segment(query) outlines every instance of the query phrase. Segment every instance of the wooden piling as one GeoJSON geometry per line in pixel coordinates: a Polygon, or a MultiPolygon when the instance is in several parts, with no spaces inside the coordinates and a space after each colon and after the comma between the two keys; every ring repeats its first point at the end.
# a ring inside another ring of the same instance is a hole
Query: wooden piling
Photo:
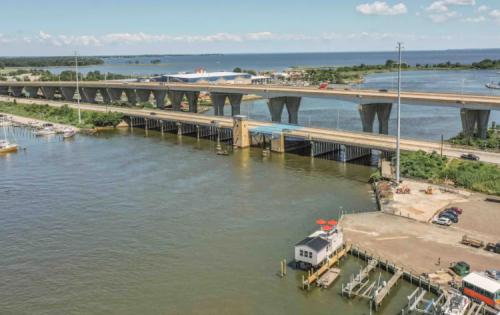
{"type": "Polygon", "coordinates": [[[284,260],[284,275],[286,275],[286,260],[284,260]]]}

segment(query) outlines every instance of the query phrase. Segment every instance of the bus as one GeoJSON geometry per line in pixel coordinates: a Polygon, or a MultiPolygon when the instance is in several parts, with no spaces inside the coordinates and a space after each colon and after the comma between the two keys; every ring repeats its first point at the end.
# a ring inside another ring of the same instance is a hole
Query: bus
{"type": "Polygon", "coordinates": [[[489,277],[483,273],[473,272],[468,275],[462,279],[462,287],[463,293],[467,295],[478,302],[482,302],[495,308],[500,307],[500,281],[497,281],[489,277]]]}

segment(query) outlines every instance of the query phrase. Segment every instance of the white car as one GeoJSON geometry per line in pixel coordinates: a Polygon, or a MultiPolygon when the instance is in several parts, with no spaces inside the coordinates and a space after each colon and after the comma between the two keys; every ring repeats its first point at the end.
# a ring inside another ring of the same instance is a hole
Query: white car
{"type": "Polygon", "coordinates": [[[450,226],[452,223],[450,219],[446,218],[442,217],[444,218],[434,218],[433,222],[437,224],[443,225],[450,226]]]}

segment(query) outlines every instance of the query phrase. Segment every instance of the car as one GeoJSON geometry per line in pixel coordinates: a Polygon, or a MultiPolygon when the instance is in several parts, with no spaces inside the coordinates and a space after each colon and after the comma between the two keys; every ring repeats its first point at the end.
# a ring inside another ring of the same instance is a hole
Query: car
{"type": "Polygon", "coordinates": [[[156,116],[157,114],[158,113],[152,112],[151,111],[150,115],[156,116]]]}
{"type": "Polygon", "coordinates": [[[123,84],[128,84],[128,82],[123,82],[123,84]]]}
{"type": "Polygon", "coordinates": [[[380,89],[379,92],[388,92],[388,90],[386,89],[380,89]]]}
{"type": "Polygon", "coordinates": [[[55,126],[51,123],[45,123],[41,126],[46,127],[52,127],[55,126]]]}
{"type": "Polygon", "coordinates": [[[479,157],[473,154],[462,154],[461,157],[461,159],[473,161],[479,161],[480,159],[479,157]]]}
{"type": "Polygon", "coordinates": [[[442,212],[447,213],[449,213],[457,217],[458,217],[459,213],[453,210],[448,209],[442,212]]]}
{"type": "Polygon", "coordinates": [[[452,207],[446,210],[452,210],[460,214],[464,213],[463,212],[463,210],[457,207],[452,207]]]}
{"type": "Polygon", "coordinates": [[[444,225],[446,226],[450,226],[452,223],[450,219],[446,218],[434,218],[433,222],[436,224],[444,225]]]}
{"type": "Polygon", "coordinates": [[[439,218],[446,218],[450,219],[453,223],[458,223],[458,217],[455,216],[449,213],[442,212],[439,214],[439,218]]]}
{"type": "Polygon", "coordinates": [[[496,271],[492,269],[490,269],[486,271],[486,274],[492,278],[495,279],[500,280],[500,271],[496,271]]]}

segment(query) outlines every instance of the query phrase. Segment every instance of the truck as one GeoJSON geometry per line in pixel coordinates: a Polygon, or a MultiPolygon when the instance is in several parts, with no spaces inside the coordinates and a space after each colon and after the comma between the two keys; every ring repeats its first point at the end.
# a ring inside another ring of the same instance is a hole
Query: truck
{"type": "Polygon", "coordinates": [[[500,242],[498,243],[489,243],[487,244],[485,249],[491,252],[500,253],[500,242]]]}
{"type": "Polygon", "coordinates": [[[484,246],[485,245],[483,241],[471,238],[470,238],[466,235],[464,235],[462,239],[462,244],[469,246],[476,247],[476,248],[480,248],[484,246]]]}

